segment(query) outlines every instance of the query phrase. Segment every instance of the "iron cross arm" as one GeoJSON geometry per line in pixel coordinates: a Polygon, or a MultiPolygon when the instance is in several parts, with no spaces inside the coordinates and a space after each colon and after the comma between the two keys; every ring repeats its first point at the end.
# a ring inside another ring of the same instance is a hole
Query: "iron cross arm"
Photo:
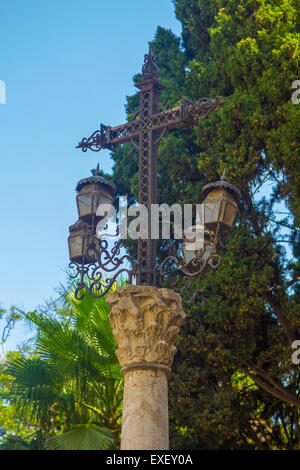
{"type": "MultiPolygon", "coordinates": [[[[225,103],[219,96],[214,99],[202,98],[197,101],[192,101],[185,98],[179,106],[161,111],[150,115],[146,123],[148,130],[154,131],[163,131],[163,134],[167,130],[182,126],[191,125],[197,125],[199,119],[203,119],[213,111],[221,107],[225,103]]],[[[85,153],[88,149],[97,152],[104,148],[112,150],[118,146],[128,142],[132,142],[136,148],[135,142],[139,140],[141,132],[145,129],[145,120],[135,118],[132,121],[122,125],[112,127],[101,124],[100,130],[95,131],[89,138],[83,138],[77,147],[82,149],[85,153]]]]}

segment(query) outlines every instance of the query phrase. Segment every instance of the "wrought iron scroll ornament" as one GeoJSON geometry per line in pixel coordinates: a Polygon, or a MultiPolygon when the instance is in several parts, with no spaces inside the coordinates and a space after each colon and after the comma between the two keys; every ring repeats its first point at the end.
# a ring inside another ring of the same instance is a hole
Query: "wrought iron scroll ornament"
{"type": "MultiPolygon", "coordinates": [[[[195,101],[184,99],[180,105],[166,110],[165,103],[159,104],[159,97],[162,87],[158,80],[159,72],[155,57],[150,49],[148,54],[145,54],[141,82],[136,85],[139,89],[140,99],[140,106],[130,122],[114,127],[103,125],[88,138],[82,139],[78,146],[84,153],[89,149],[95,152],[105,148],[112,150],[125,143],[132,142],[134,149],[139,150],[139,193],[138,202],[146,207],[151,215],[151,204],[157,204],[157,170],[158,144],[168,130],[183,126],[197,125],[199,119],[203,119],[212,112],[219,109],[224,103],[220,97],[213,99],[205,98],[195,101]]],[[[202,253],[190,263],[186,264],[174,253],[169,255],[158,268],[157,264],[156,240],[148,239],[138,239],[138,248],[137,265],[128,255],[120,256],[121,241],[116,241],[111,250],[105,237],[96,238],[94,233],[89,233],[90,229],[86,228],[87,246],[86,255],[91,262],[84,258],[81,263],[72,262],[70,266],[75,269],[74,277],[81,276],[75,294],[78,299],[83,298],[83,288],[93,297],[105,295],[121,273],[127,274],[129,283],[136,277],[136,284],[155,285],[161,285],[168,271],[168,266],[172,263],[179,268],[184,275],[185,291],[195,283],[192,296],[187,302],[193,302],[200,291],[200,276],[209,269],[216,269],[222,260],[216,251],[216,237],[213,241],[213,234],[207,232],[205,248],[202,253]],[[130,264],[130,268],[121,267],[126,262],[130,264]],[[105,279],[104,274],[109,274],[109,278],[105,279]]],[[[151,228],[151,216],[147,226],[151,228]]]]}
{"type": "MultiPolygon", "coordinates": [[[[128,275],[127,282],[131,284],[136,271],[132,269],[128,269],[124,267],[116,271],[125,261],[125,256],[118,258],[112,251],[110,255],[106,247],[101,247],[101,254],[110,257],[105,260],[105,265],[94,263],[86,265],[81,265],[77,263],[70,263],[69,267],[73,270],[73,274],[71,274],[71,278],[76,278],[80,275],[80,280],[78,283],[74,293],[77,300],[82,300],[84,296],[83,290],[87,292],[91,297],[98,298],[104,296],[113,286],[119,276],[123,273],[128,275]],[[104,277],[104,273],[112,273],[113,270],[113,275],[109,278],[104,277]],[[108,262],[110,265],[110,270],[108,267],[108,262]]],[[[119,246],[115,246],[115,251],[119,250],[119,246]]]]}
{"type": "Polygon", "coordinates": [[[102,148],[101,143],[101,131],[97,130],[88,138],[83,138],[76,148],[81,148],[83,152],[85,152],[89,149],[95,152],[99,152],[102,148]]]}
{"type": "MultiPolygon", "coordinates": [[[[103,233],[98,239],[94,235],[95,229],[85,224],[83,236],[87,241],[87,246],[85,254],[80,263],[72,261],[69,265],[71,271],[70,276],[73,280],[79,278],[74,294],[77,300],[82,300],[84,296],[84,291],[94,298],[99,298],[106,294],[113,286],[119,276],[123,273],[127,278],[127,282],[131,284],[136,276],[136,262],[127,254],[121,255],[122,240],[115,240],[111,249],[106,238],[113,238],[118,237],[119,233],[118,228],[115,234],[103,233]],[[127,261],[127,267],[124,265],[127,261]]],[[[107,230],[108,226],[106,225],[103,230],[107,230]]]]}
{"type": "MultiPolygon", "coordinates": [[[[164,134],[154,141],[155,146],[164,137],[166,132],[174,128],[189,125],[197,125],[198,120],[206,117],[212,112],[219,109],[225,102],[219,97],[212,99],[204,97],[197,101],[192,101],[185,98],[179,106],[167,110],[162,103],[163,111],[154,113],[142,123],[140,119],[135,119],[141,114],[140,109],[136,112],[132,120],[128,123],[123,125],[112,127],[101,124],[100,129],[95,131],[87,138],[83,138],[76,147],[86,152],[88,149],[98,153],[101,149],[108,149],[113,151],[116,147],[127,142],[131,142],[136,150],[140,151],[140,146],[135,143],[135,139],[139,140],[140,134],[146,128],[154,132],[160,131],[164,134]]],[[[151,105],[150,96],[145,95],[146,100],[145,107],[151,105]]],[[[143,116],[147,116],[147,112],[143,116]]]]}
{"type": "Polygon", "coordinates": [[[168,256],[163,261],[157,268],[158,276],[158,285],[162,286],[167,279],[169,285],[181,294],[183,299],[184,304],[189,305],[195,302],[199,305],[204,305],[205,301],[200,284],[204,274],[210,271],[211,272],[218,268],[221,263],[222,259],[221,255],[217,253],[217,244],[222,242],[214,232],[205,230],[203,247],[198,256],[187,263],[179,254],[180,249],[175,249],[174,244],[170,243],[168,256]],[[178,279],[178,269],[184,275],[178,279]],[[172,265],[177,267],[176,273],[172,269],[172,265]],[[171,266],[171,270],[167,270],[168,266],[171,266]]]}

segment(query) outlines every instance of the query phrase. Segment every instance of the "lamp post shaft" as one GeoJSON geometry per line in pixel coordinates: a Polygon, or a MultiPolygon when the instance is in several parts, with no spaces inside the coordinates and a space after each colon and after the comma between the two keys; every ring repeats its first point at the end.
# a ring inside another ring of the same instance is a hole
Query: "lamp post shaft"
{"type": "Polygon", "coordinates": [[[146,236],[138,239],[138,251],[139,269],[137,281],[138,285],[155,285],[156,247],[156,239],[151,239],[151,212],[152,204],[157,204],[157,158],[158,146],[156,142],[157,131],[152,131],[152,119],[154,114],[158,112],[160,86],[157,80],[153,79],[145,79],[139,84],[140,92],[140,110],[141,130],[139,142],[139,203],[144,205],[147,209],[148,216],[146,236]]]}

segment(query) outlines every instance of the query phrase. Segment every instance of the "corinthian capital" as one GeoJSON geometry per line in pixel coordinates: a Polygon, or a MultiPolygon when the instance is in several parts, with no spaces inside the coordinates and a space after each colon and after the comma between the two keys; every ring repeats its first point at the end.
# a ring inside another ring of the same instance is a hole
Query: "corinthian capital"
{"type": "Polygon", "coordinates": [[[118,289],[107,297],[107,302],[111,309],[110,320],[114,336],[118,344],[117,355],[123,369],[151,365],[160,365],[164,368],[170,368],[177,349],[174,344],[177,339],[180,327],[186,315],[183,310],[180,295],[169,289],[161,289],[151,286],[128,286],[118,289]]]}

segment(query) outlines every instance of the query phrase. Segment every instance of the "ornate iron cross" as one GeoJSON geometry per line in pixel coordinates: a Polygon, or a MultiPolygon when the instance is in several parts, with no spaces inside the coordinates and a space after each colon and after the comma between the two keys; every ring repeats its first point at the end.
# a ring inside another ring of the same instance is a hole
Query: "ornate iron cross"
{"type": "MultiPolygon", "coordinates": [[[[148,225],[149,234],[151,231],[151,204],[157,204],[157,166],[158,144],[164,136],[167,130],[182,126],[197,125],[198,120],[204,117],[224,104],[219,97],[213,100],[204,97],[195,102],[185,99],[179,106],[169,109],[165,108],[164,103],[160,106],[159,99],[160,92],[163,87],[158,81],[159,71],[155,58],[149,48],[149,53],[144,56],[144,64],[142,70],[142,81],[136,85],[140,90],[140,105],[131,122],[114,127],[106,126],[101,124],[100,130],[95,131],[89,138],[83,138],[76,148],[81,148],[84,153],[88,149],[97,152],[104,148],[113,150],[118,146],[130,141],[139,152],[139,203],[147,207],[149,216],[148,225]]],[[[137,283],[151,285],[156,284],[156,240],[152,240],[149,235],[149,239],[138,239],[138,274],[137,283]]]]}

